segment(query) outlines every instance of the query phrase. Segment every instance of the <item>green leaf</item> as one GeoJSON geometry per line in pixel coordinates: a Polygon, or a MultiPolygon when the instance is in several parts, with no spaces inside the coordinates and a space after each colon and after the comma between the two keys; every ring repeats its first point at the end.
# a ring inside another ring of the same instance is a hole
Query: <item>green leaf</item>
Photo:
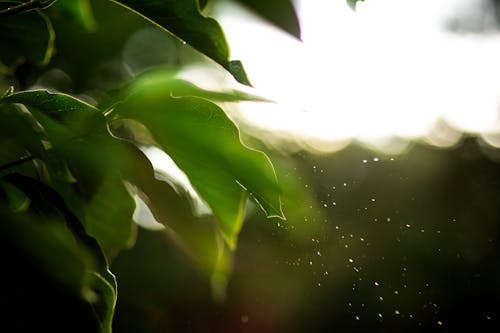
{"type": "Polygon", "coordinates": [[[198,0],[117,0],[111,0],[134,12],[169,32],[218,63],[232,74],[237,81],[246,85],[251,85],[240,62],[229,60],[229,48],[222,29],[216,20],[203,16],[200,12],[198,0]]]}
{"type": "MultiPolygon", "coordinates": [[[[52,57],[55,37],[54,31],[50,21],[40,10],[36,10],[2,18],[0,21],[0,50],[2,50],[0,56],[0,62],[10,67],[15,66],[27,60],[39,65],[46,65],[52,57]]],[[[2,2],[0,8],[5,7],[15,2],[2,2]]]]}
{"type": "Polygon", "coordinates": [[[360,1],[365,1],[363,0],[347,0],[347,3],[352,10],[355,10],[356,8],[357,2],[360,1]]]}
{"type": "Polygon", "coordinates": [[[271,162],[263,153],[245,147],[240,141],[238,129],[218,106],[204,99],[190,97],[174,98],[160,86],[155,89],[149,89],[135,94],[116,106],[115,113],[121,118],[135,119],[145,124],[160,145],[186,174],[194,187],[211,208],[218,221],[223,234],[229,245],[234,248],[242,224],[246,199],[248,193],[255,199],[268,215],[282,217],[279,195],[279,189],[271,162]]]}
{"type": "Polygon", "coordinates": [[[300,27],[298,20],[298,18],[292,3],[290,0],[236,0],[251,9],[264,18],[278,27],[295,37],[299,39],[301,38],[300,27]]]}

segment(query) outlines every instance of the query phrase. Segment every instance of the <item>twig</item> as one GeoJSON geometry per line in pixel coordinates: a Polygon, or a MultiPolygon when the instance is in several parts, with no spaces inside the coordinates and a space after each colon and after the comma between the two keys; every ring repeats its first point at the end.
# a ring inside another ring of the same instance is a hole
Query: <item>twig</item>
{"type": "Polygon", "coordinates": [[[49,6],[57,0],[29,0],[31,1],[24,2],[17,5],[11,6],[4,9],[0,10],[0,18],[11,16],[17,14],[31,10],[36,9],[40,9],[45,8],[49,6]]]}

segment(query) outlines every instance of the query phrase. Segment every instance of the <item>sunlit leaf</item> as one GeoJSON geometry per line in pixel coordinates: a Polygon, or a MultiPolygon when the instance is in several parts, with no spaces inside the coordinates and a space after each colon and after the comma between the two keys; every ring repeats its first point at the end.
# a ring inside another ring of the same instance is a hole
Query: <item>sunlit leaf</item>
{"type": "Polygon", "coordinates": [[[181,1],[175,0],[111,0],[131,10],[171,33],[212,59],[218,63],[231,73],[237,81],[243,84],[250,85],[249,81],[241,64],[239,61],[231,61],[229,58],[229,48],[222,29],[216,20],[203,16],[200,12],[198,0],[185,0],[181,1]]]}
{"type": "MultiPolygon", "coordinates": [[[[47,64],[52,56],[55,36],[51,22],[41,11],[36,10],[6,17],[0,19],[0,48],[1,52],[0,57],[0,61],[8,66],[15,66],[25,61],[26,59],[36,64],[43,65],[47,64]]],[[[0,8],[3,8],[14,2],[1,2],[0,8]]]]}
{"type": "Polygon", "coordinates": [[[189,97],[183,98],[173,98],[161,87],[138,93],[116,106],[115,112],[119,117],[137,119],[148,127],[155,139],[185,173],[197,191],[210,207],[217,218],[223,233],[229,245],[234,247],[238,233],[242,225],[247,192],[257,201],[269,216],[282,216],[277,182],[271,162],[263,153],[249,149],[242,144],[239,138],[238,129],[218,106],[203,99],[189,97]]]}
{"type": "Polygon", "coordinates": [[[236,0],[243,4],[278,27],[299,39],[301,38],[300,27],[296,13],[292,3],[290,0],[236,0]]]}

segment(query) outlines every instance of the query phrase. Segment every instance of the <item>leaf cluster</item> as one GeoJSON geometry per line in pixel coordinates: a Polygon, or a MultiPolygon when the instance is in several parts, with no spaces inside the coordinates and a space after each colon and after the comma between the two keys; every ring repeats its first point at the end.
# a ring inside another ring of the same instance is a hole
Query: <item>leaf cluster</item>
{"type": "MultiPolygon", "coordinates": [[[[134,213],[138,200],[144,202],[180,248],[196,260],[219,289],[230,271],[231,255],[237,244],[237,238],[242,226],[248,198],[252,200],[270,217],[284,218],[281,207],[279,186],[272,163],[266,155],[243,144],[237,127],[217,102],[259,101],[263,99],[238,91],[209,91],[177,78],[169,69],[146,72],[118,90],[105,92],[103,99],[91,104],[76,96],[40,89],[30,89],[26,79],[27,68],[41,71],[65,45],[58,44],[58,33],[55,22],[67,16],[88,32],[99,29],[91,0],[32,0],[26,1],[0,0],[0,83],[15,79],[21,89],[17,92],[10,88],[0,97],[0,201],[2,253],[15,253],[26,262],[4,258],[6,263],[22,276],[37,275],[45,286],[55,286],[48,295],[42,285],[37,285],[27,297],[36,299],[26,312],[45,313],[39,317],[53,331],[75,331],[76,326],[85,331],[110,332],[117,293],[116,279],[109,269],[109,262],[119,251],[133,246],[136,232],[134,213]],[[196,215],[191,198],[186,189],[162,178],[144,152],[153,146],[165,152],[186,175],[195,190],[211,211],[211,215],[196,215]],[[43,310],[40,300],[50,296],[57,297],[61,306],[74,310],[75,316],[66,323],[47,314],[52,310],[43,310]]],[[[204,14],[208,0],[111,0],[118,16],[124,10],[143,19],[190,46],[222,67],[240,83],[251,85],[241,62],[232,59],[222,28],[216,20],[204,14]]],[[[298,20],[290,0],[236,0],[295,37],[301,38],[298,20]]],[[[28,330],[34,323],[20,321],[20,309],[13,305],[9,323],[28,330]]],[[[3,282],[14,285],[28,281],[7,276],[3,282]]],[[[8,293],[9,300],[16,300],[20,296],[8,293]]]]}

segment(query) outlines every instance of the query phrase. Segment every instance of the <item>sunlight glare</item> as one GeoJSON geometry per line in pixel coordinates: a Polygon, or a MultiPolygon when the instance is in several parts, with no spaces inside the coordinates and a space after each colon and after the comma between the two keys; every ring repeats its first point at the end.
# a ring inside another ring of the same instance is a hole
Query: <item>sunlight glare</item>
{"type": "MultiPolygon", "coordinates": [[[[454,33],[448,29],[449,22],[457,15],[468,11],[483,0],[367,0],[358,4],[357,12],[353,12],[344,1],[321,0],[311,1],[302,0],[296,3],[301,21],[303,42],[298,41],[263,22],[251,14],[232,4],[220,9],[218,16],[225,30],[232,52],[232,58],[243,61],[257,93],[277,101],[278,104],[241,103],[241,115],[256,126],[270,130],[322,141],[335,141],[353,139],[368,142],[394,137],[406,139],[423,138],[431,134],[431,142],[443,121],[450,128],[471,133],[500,132],[499,102],[500,98],[500,34],[496,31],[485,33],[454,33]]],[[[457,137],[455,130],[450,130],[451,137],[445,138],[446,132],[440,134],[441,144],[450,145],[457,137]]]]}

